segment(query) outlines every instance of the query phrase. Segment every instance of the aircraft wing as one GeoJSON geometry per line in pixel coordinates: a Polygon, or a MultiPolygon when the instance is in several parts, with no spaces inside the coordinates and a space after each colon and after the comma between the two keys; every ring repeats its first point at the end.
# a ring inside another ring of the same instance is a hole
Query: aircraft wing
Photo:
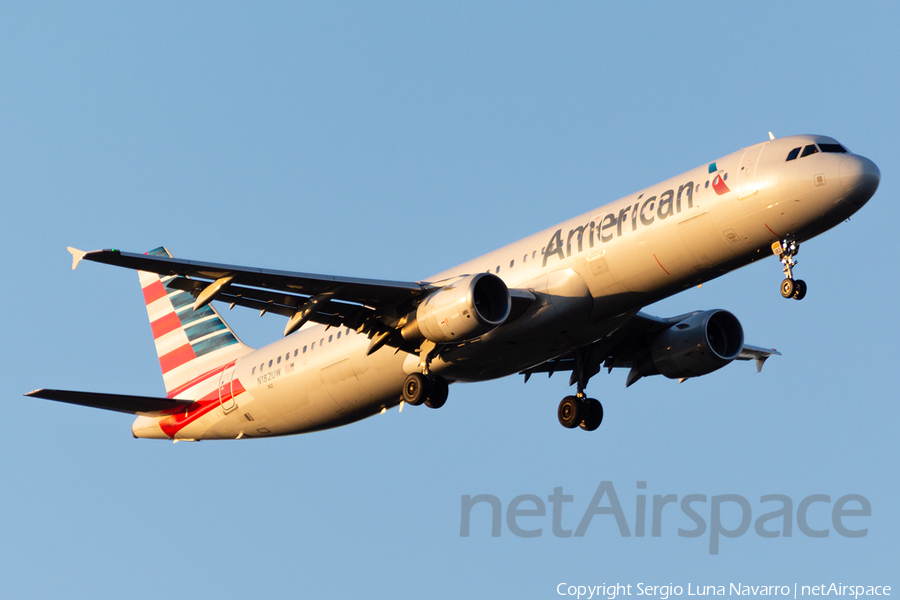
{"type": "Polygon", "coordinates": [[[48,389],[39,389],[24,395],[30,397],[35,397],[73,404],[132,414],[148,416],[163,416],[185,411],[195,402],[191,400],[185,400],[126,395],[48,389]]]}
{"type": "Polygon", "coordinates": [[[371,335],[390,334],[388,344],[402,347],[404,341],[395,333],[399,318],[414,308],[416,299],[433,291],[436,287],[426,283],[365,279],[256,268],[173,258],[166,250],[166,255],[128,253],[113,249],[85,252],[68,247],[73,256],[73,270],[81,259],[174,277],[164,285],[191,293],[196,299],[194,307],[199,308],[214,300],[267,312],[289,317],[285,336],[309,321],[336,327],[348,327],[371,335]]]}
{"type": "Polygon", "coordinates": [[[189,260],[145,254],[130,253],[112,249],[84,252],[69,248],[73,255],[73,270],[81,260],[85,260],[154,273],[164,276],[183,276],[198,280],[215,281],[228,277],[232,277],[227,287],[246,286],[309,296],[334,292],[332,298],[339,300],[347,300],[373,306],[398,303],[415,298],[427,289],[425,284],[418,283],[343,277],[247,267],[189,260]]]}
{"type": "MultiPolygon", "coordinates": [[[[577,376],[575,372],[576,361],[581,361],[588,378],[599,372],[601,365],[606,367],[609,373],[614,368],[634,368],[640,360],[648,355],[652,337],[658,333],[681,322],[697,313],[695,312],[669,318],[656,317],[639,311],[621,326],[604,338],[587,347],[581,348],[521,372],[527,381],[532,374],[562,372],[571,371],[570,385],[575,383],[577,376]]],[[[745,344],[736,360],[755,360],[758,373],[765,362],[772,355],[782,355],[777,350],[764,348],[745,344]]],[[[640,376],[633,370],[626,383],[626,387],[634,383],[640,376]]]]}

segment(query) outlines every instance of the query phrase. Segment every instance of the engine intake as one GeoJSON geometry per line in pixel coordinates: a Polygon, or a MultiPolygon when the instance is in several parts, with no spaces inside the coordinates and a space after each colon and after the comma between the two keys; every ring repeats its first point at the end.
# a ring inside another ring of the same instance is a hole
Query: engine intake
{"type": "Polygon", "coordinates": [[[669,378],[676,379],[706,375],[725,366],[734,360],[742,351],[744,338],[741,324],[733,314],[724,310],[710,310],[693,315],[667,329],[653,339],[651,347],[651,360],[657,371],[669,378]]]}
{"type": "Polygon", "coordinates": [[[429,295],[417,308],[414,314],[400,330],[404,339],[412,340],[425,338],[436,343],[442,343],[466,340],[480,336],[502,324],[507,318],[511,309],[511,301],[509,291],[505,283],[495,275],[487,273],[466,275],[429,295]]]}

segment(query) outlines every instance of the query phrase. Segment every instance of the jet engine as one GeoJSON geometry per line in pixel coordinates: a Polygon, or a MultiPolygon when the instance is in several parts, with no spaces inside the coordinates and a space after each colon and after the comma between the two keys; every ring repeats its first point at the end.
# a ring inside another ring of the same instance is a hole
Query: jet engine
{"type": "Polygon", "coordinates": [[[743,332],[741,324],[733,314],[724,310],[710,310],[697,313],[672,326],[659,334],[652,340],[650,358],[657,372],[674,379],[702,376],[724,367],[735,359],[743,349],[743,332]]]}
{"type": "Polygon", "coordinates": [[[404,339],[411,340],[424,338],[436,343],[442,343],[465,340],[477,337],[497,327],[507,319],[511,309],[511,300],[509,291],[505,283],[498,276],[488,273],[480,273],[461,277],[431,294],[421,303],[403,326],[401,332],[404,339]]]}

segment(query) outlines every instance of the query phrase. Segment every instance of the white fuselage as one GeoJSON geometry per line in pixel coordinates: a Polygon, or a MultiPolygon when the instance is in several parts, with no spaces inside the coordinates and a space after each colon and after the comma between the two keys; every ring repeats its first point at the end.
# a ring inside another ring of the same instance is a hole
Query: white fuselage
{"type": "MultiPolygon", "coordinates": [[[[770,255],[771,243],[789,237],[802,242],[842,222],[866,202],[873,192],[866,176],[877,169],[869,160],[853,154],[821,152],[791,161],[784,160],[792,148],[817,142],[836,143],[824,136],[791,136],[746,148],[590,211],[424,280],[437,285],[461,275],[483,272],[496,273],[510,289],[527,289],[538,298],[521,313],[479,338],[444,348],[430,368],[451,382],[485,380],[520,372],[600,339],[647,304],[770,255]]],[[[399,404],[405,376],[419,369],[419,357],[386,346],[367,356],[370,339],[351,330],[308,325],[297,332],[238,359],[232,368],[210,380],[208,393],[218,386],[235,386],[234,401],[175,426],[161,428],[159,418],[139,417],[132,428],[137,437],[204,439],[271,436],[318,430],[352,422],[399,404]]]]}

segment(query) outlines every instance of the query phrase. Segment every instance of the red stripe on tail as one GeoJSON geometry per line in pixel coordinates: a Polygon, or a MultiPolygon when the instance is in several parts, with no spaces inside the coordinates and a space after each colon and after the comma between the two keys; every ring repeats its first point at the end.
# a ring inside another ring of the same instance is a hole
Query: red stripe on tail
{"type": "Polygon", "coordinates": [[[196,356],[190,344],[186,344],[159,358],[162,371],[164,374],[196,358],[196,356]]]}
{"type": "Polygon", "coordinates": [[[235,398],[246,391],[240,381],[236,379],[232,381],[231,392],[221,396],[218,389],[211,392],[198,400],[184,411],[159,420],[159,427],[168,437],[173,438],[177,432],[206,414],[221,406],[222,402],[226,401],[231,398],[235,398]]]}
{"type": "Polygon", "coordinates": [[[157,300],[164,297],[168,294],[161,281],[157,280],[143,288],[142,289],[146,305],[148,305],[157,300]]]}
{"type": "Polygon", "coordinates": [[[234,364],[233,360],[232,362],[220,366],[212,370],[208,371],[197,377],[169,391],[167,395],[168,398],[174,398],[185,391],[203,382],[220,373],[230,366],[234,364]]]}
{"type": "Polygon", "coordinates": [[[155,321],[151,322],[151,326],[154,339],[157,339],[181,327],[181,323],[175,312],[171,312],[160,318],[155,321]]]}
{"type": "Polygon", "coordinates": [[[168,437],[173,438],[177,432],[193,421],[213,410],[220,405],[218,394],[218,390],[214,390],[188,407],[184,412],[178,413],[164,418],[159,421],[159,427],[168,437]]]}

